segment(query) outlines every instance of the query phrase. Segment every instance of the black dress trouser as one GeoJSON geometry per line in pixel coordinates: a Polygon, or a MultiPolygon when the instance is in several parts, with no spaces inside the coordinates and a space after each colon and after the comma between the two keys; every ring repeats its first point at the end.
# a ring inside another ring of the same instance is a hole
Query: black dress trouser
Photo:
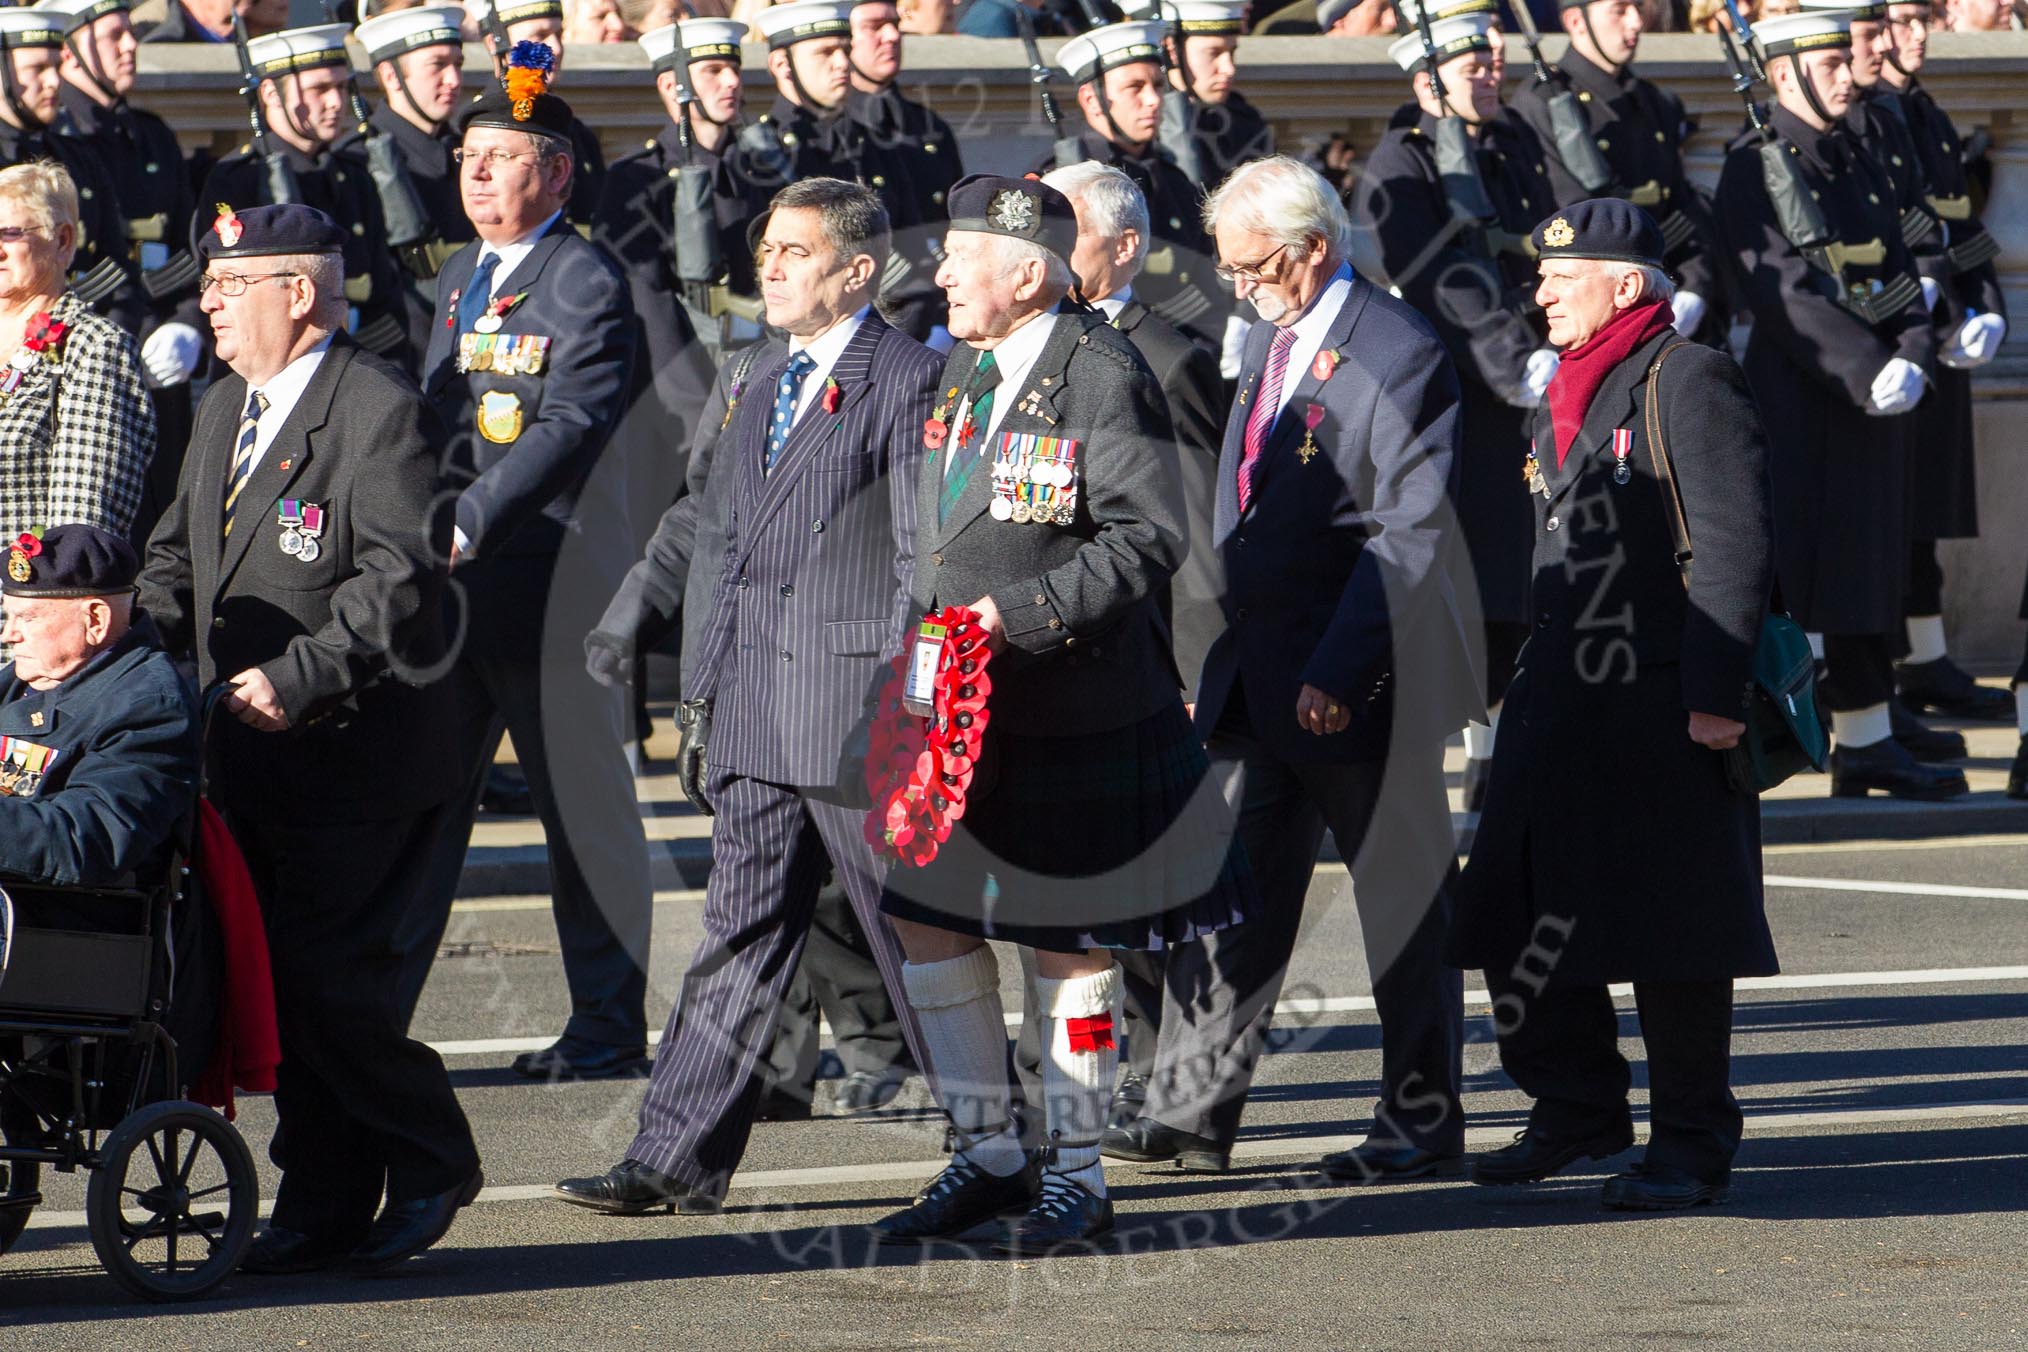
{"type": "MultiPolygon", "coordinates": [[[[1555,1137],[1591,1136],[1630,1122],[1631,1068],[1619,1049],[1618,1015],[1605,985],[1550,985],[1538,992],[1501,972],[1485,972],[1501,1031],[1498,1040],[1503,1069],[1532,1100],[1530,1128],[1555,1137]]],[[[1733,988],[1730,979],[1633,983],[1649,1074],[1651,1137],[1645,1158],[1649,1165],[1671,1165],[1707,1182],[1724,1182],[1741,1139],[1744,1118],[1728,1085],[1733,988]]]]}

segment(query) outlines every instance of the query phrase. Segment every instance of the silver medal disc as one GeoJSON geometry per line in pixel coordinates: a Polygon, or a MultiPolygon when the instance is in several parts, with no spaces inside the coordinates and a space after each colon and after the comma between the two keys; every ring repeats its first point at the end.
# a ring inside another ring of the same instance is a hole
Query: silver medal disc
{"type": "Polygon", "coordinates": [[[321,555],[321,547],[318,541],[313,537],[306,536],[301,539],[299,552],[296,554],[300,561],[307,563],[313,562],[321,555]]]}
{"type": "Polygon", "coordinates": [[[295,527],[289,527],[284,529],[280,537],[279,546],[283,553],[293,556],[298,554],[304,549],[305,539],[295,527]]]}
{"type": "Polygon", "coordinates": [[[473,325],[475,332],[489,335],[499,332],[502,326],[502,321],[500,317],[489,313],[481,316],[473,325]]]}
{"type": "Polygon", "coordinates": [[[990,503],[989,512],[993,519],[1004,522],[1010,520],[1014,513],[1013,504],[1008,498],[996,497],[990,503]]]}
{"type": "Polygon", "coordinates": [[[1631,476],[1630,467],[1624,462],[1617,464],[1613,472],[1613,478],[1616,484],[1624,485],[1630,482],[1631,476]]]}

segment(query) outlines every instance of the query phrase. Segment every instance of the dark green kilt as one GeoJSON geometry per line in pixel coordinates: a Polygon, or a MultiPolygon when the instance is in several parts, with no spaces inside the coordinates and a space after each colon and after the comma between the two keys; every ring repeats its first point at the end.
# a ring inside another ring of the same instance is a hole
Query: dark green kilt
{"type": "Polygon", "coordinates": [[[1210,763],[1179,701],[1134,725],[1076,737],[1033,737],[987,731],[980,780],[962,817],[934,860],[922,869],[899,863],[890,873],[881,906],[890,915],[941,928],[1059,952],[1099,948],[1156,951],[1241,922],[1258,909],[1257,893],[1235,830],[1234,816],[1210,773],[1210,763]]]}

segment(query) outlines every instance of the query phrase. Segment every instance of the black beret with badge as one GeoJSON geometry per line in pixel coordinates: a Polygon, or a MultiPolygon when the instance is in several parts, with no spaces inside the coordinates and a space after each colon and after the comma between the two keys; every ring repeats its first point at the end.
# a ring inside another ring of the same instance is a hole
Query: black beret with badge
{"type": "Polygon", "coordinates": [[[21,598],[71,598],[100,597],[136,592],[140,563],[134,550],[124,537],[86,523],[69,523],[43,530],[35,527],[19,535],[9,548],[5,582],[0,584],[0,594],[21,598]]]}
{"type": "Polygon", "coordinates": [[[197,251],[201,261],[269,256],[342,253],[349,236],[329,215],[315,208],[299,204],[251,207],[238,211],[220,202],[212,225],[198,238],[197,251]]]}
{"type": "Polygon", "coordinates": [[[501,85],[481,94],[455,114],[455,129],[461,136],[476,127],[518,131],[571,143],[575,118],[567,102],[547,91],[554,69],[554,52],[543,42],[519,41],[508,52],[501,85]]]}
{"type": "Polygon", "coordinates": [[[1036,243],[1068,262],[1076,245],[1077,223],[1074,207],[1062,193],[1036,179],[974,173],[952,186],[947,197],[950,230],[996,234],[1036,243]]]}
{"type": "Polygon", "coordinates": [[[1625,262],[1661,267],[1666,247],[1661,230],[1645,209],[1618,198],[1593,198],[1572,203],[1539,224],[1531,234],[1540,260],[1559,258],[1625,262]]]}

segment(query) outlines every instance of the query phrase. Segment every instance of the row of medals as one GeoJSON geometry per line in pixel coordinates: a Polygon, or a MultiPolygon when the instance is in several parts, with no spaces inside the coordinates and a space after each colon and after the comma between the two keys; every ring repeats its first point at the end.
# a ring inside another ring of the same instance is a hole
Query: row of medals
{"type": "Polygon", "coordinates": [[[1075,491],[1070,489],[1076,475],[1068,462],[1054,459],[1037,459],[1028,464],[1024,476],[1015,462],[1000,459],[992,466],[995,494],[988,511],[995,520],[1026,524],[1070,525],[1074,519],[1075,491]]]}
{"type": "MultiPolygon", "coordinates": [[[[1530,494],[1540,494],[1547,500],[1551,495],[1537,458],[1531,450],[1524,464],[1524,474],[1530,494]]],[[[1612,476],[1616,484],[1624,485],[1631,481],[1631,470],[1625,459],[1620,459],[1615,465],[1612,476]]]]}

